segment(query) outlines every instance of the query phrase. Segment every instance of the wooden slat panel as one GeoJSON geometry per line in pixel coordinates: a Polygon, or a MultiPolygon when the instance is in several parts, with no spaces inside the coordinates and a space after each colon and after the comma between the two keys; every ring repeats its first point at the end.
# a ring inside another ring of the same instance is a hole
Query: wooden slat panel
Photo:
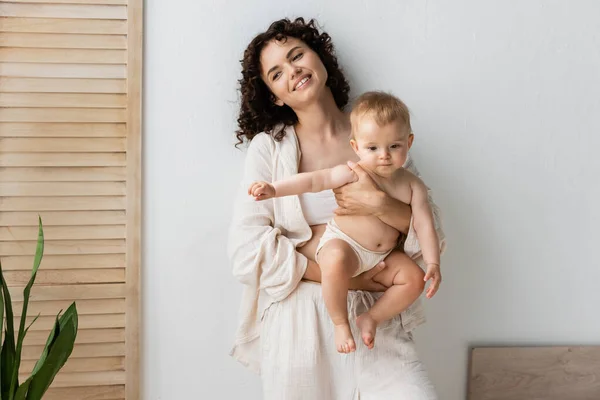
{"type": "Polygon", "coordinates": [[[32,292],[28,322],[33,320],[36,311],[42,315],[32,327],[25,342],[21,372],[31,371],[59,311],[77,300],[80,320],[77,344],[69,362],[56,378],[45,399],[110,400],[139,399],[140,264],[141,196],[141,110],[143,2],[134,0],[10,0],[0,2],[0,253],[15,306],[22,306],[22,290],[29,277],[34,251],[38,212],[43,217],[46,238],[45,255],[32,292]]]}
{"type": "Polygon", "coordinates": [[[141,293],[141,225],[142,173],[142,104],[143,24],[143,0],[129,0],[127,9],[128,13],[128,80],[128,113],[127,174],[127,212],[128,216],[127,231],[127,295],[126,299],[127,307],[127,324],[126,328],[127,336],[127,374],[126,397],[131,400],[141,398],[140,334],[141,328],[140,311],[141,293]]]}
{"type": "MultiPolygon", "coordinates": [[[[119,254],[125,252],[125,240],[119,239],[106,239],[102,240],[45,240],[44,251],[44,255],[93,254],[119,254]]],[[[0,242],[0,256],[35,255],[36,241],[11,241],[9,242],[0,242]]]]}
{"type": "Polygon", "coordinates": [[[496,399],[509,400],[535,399],[554,400],[584,400],[600,398],[600,346],[558,347],[516,347],[474,348],[471,353],[468,400],[492,400],[496,399]]]}
{"type": "Polygon", "coordinates": [[[0,15],[8,17],[52,18],[94,19],[102,19],[123,20],[127,18],[127,9],[125,6],[105,5],[80,5],[56,4],[0,3],[0,15]]]}
{"type": "MultiPolygon", "coordinates": [[[[92,269],[83,269],[81,270],[39,270],[37,274],[35,284],[44,285],[86,284],[99,283],[125,283],[125,269],[102,269],[98,270],[92,269]]],[[[27,284],[31,276],[31,271],[5,271],[5,278],[9,285],[23,285],[27,284]]]]}
{"type": "MultiPolygon", "coordinates": [[[[86,254],[84,255],[44,255],[41,268],[50,270],[81,269],[102,269],[125,268],[125,254],[86,254]]],[[[8,256],[2,258],[2,266],[4,271],[17,270],[22,270],[31,271],[33,259],[31,255],[26,256],[8,256]]]]}
{"type": "Polygon", "coordinates": [[[25,196],[86,196],[125,195],[126,188],[124,182],[25,182],[21,183],[17,182],[0,182],[0,192],[4,197],[25,196]]]}
{"type": "MultiPolygon", "coordinates": [[[[57,78],[78,78],[109,79],[124,79],[126,76],[126,65],[108,65],[74,64],[32,63],[0,63],[0,75],[11,77],[57,78]]],[[[19,107],[15,104],[11,104],[10,107],[19,107]]]]}
{"type": "Polygon", "coordinates": [[[118,196],[109,196],[89,197],[82,196],[78,197],[0,197],[0,211],[72,211],[121,210],[125,210],[125,198],[118,196]]]}
{"type": "MultiPolygon", "coordinates": [[[[30,301],[59,300],[99,299],[125,298],[125,284],[93,284],[91,285],[84,285],[44,286],[34,285],[31,292],[30,301]]],[[[13,301],[23,301],[23,292],[24,286],[14,286],[9,288],[13,301]]]]}
{"type": "MultiPolygon", "coordinates": [[[[121,152],[125,151],[126,140],[123,138],[0,138],[0,149],[3,153],[14,152],[81,152],[85,153],[90,152],[121,152]]],[[[93,112],[99,111],[95,109],[93,112]]]]}
{"type": "MultiPolygon", "coordinates": [[[[100,344],[80,344],[75,346],[70,357],[71,358],[109,357],[124,356],[125,354],[125,343],[102,343],[100,344]]],[[[22,360],[38,360],[45,346],[24,346],[22,353],[22,360]]],[[[32,330],[42,318],[41,316],[33,325],[32,330]]]]}
{"type": "Polygon", "coordinates": [[[63,166],[67,167],[90,166],[96,166],[100,167],[111,166],[124,166],[126,162],[125,152],[121,153],[4,153],[0,159],[0,166],[9,167],[58,167],[63,166]]]}
{"type": "Polygon", "coordinates": [[[5,47],[28,48],[45,48],[86,49],[126,49],[126,37],[122,35],[89,35],[77,34],[19,33],[7,32],[5,33],[0,33],[0,46],[5,47]]]}
{"type": "Polygon", "coordinates": [[[79,167],[67,168],[63,167],[31,168],[26,168],[14,167],[12,168],[0,167],[0,182],[96,182],[120,182],[125,181],[125,170],[121,167],[79,167]]]}
{"type": "MultiPolygon", "coordinates": [[[[47,227],[59,225],[64,226],[107,225],[117,225],[126,223],[126,216],[124,211],[61,211],[51,212],[40,212],[39,214],[43,221],[45,229],[47,227]]],[[[19,226],[29,226],[37,228],[38,218],[38,212],[0,212],[0,226],[10,227],[13,228],[19,226]]]]}
{"type": "MultiPolygon", "coordinates": [[[[99,123],[91,123],[87,124],[83,123],[0,123],[0,137],[83,137],[87,138],[94,137],[126,137],[126,125],[122,123],[121,124],[99,123]]],[[[101,104],[116,103],[122,95],[104,94],[48,94],[36,93],[37,101],[60,101],[63,103],[80,101],[89,105],[100,106],[101,104]],[[41,95],[48,95],[45,99],[41,95]]],[[[0,98],[5,98],[11,96],[24,96],[28,97],[31,96],[27,94],[7,93],[3,93],[0,98]]]]}
{"type": "Polygon", "coordinates": [[[83,79],[35,78],[26,78],[0,77],[0,92],[7,92],[67,93],[126,93],[126,80],[114,79],[83,79]]]}
{"type": "MultiPolygon", "coordinates": [[[[117,385],[125,384],[126,376],[125,371],[107,371],[105,372],[92,372],[70,373],[65,373],[59,372],[53,382],[52,388],[69,388],[70,393],[72,387],[94,386],[117,385]]],[[[44,396],[44,400],[48,399],[44,396]]],[[[83,398],[78,398],[76,399],[80,400],[83,398]]]]}
{"type": "MultiPolygon", "coordinates": [[[[121,328],[125,327],[125,314],[101,314],[97,315],[86,315],[78,316],[78,329],[82,330],[85,329],[112,328],[121,328]]],[[[57,318],[53,316],[40,316],[30,328],[30,331],[44,331],[52,329],[57,318]]],[[[26,318],[26,326],[29,326],[35,317],[31,315],[31,317],[26,318]]],[[[19,324],[19,319],[15,318],[15,325],[19,324]]]]}
{"type": "MultiPolygon", "coordinates": [[[[97,239],[125,239],[125,225],[81,225],[79,226],[44,226],[44,234],[45,240],[72,240],[76,239],[80,240],[97,239]]],[[[21,227],[15,226],[10,226],[6,227],[0,226],[0,241],[22,241],[30,240],[37,237],[38,227],[34,226],[25,226],[21,227]]]]}
{"type": "Polygon", "coordinates": [[[24,48],[0,48],[0,61],[5,62],[28,63],[56,63],[61,65],[70,63],[75,64],[126,64],[126,50],[66,49],[24,48]]]}
{"type": "MultiPolygon", "coordinates": [[[[118,357],[105,357],[83,358],[69,358],[65,365],[61,368],[60,372],[82,372],[105,371],[125,370],[125,357],[116,356],[118,357]]],[[[23,360],[21,364],[20,374],[30,374],[34,367],[37,360],[23,360]]]]}
{"type": "MultiPolygon", "coordinates": [[[[3,93],[0,97],[0,107],[41,107],[94,108],[125,108],[126,104],[126,95],[122,94],[67,94],[45,93],[3,93]]],[[[3,128],[0,124],[0,133],[3,128]]]]}
{"type": "Polygon", "coordinates": [[[125,385],[112,385],[110,386],[98,386],[75,388],[57,388],[51,387],[46,393],[43,400],[120,400],[125,399],[125,385]]]}
{"type": "Polygon", "coordinates": [[[90,4],[111,5],[126,5],[128,0],[10,0],[10,2],[15,3],[41,3],[64,4],[90,4]]]}
{"type": "MultiPolygon", "coordinates": [[[[125,299],[104,299],[102,300],[77,300],[76,304],[78,315],[93,315],[111,313],[125,313],[125,299]]],[[[28,316],[35,316],[39,314],[42,316],[56,316],[62,309],[62,313],[71,305],[72,301],[66,301],[37,301],[29,302],[28,307],[28,316]]],[[[22,302],[13,302],[13,306],[14,316],[19,317],[22,313],[22,302]]],[[[115,342],[124,341],[124,336],[122,341],[118,339],[110,341],[115,342]]],[[[4,273],[7,275],[13,271],[9,271],[4,273]]],[[[24,274],[31,271],[22,271],[24,274]]],[[[28,343],[31,344],[43,344],[41,343],[28,343]]],[[[38,284],[37,279],[35,284],[38,284]]],[[[41,269],[38,274],[42,272],[41,269]]]]}
{"type": "Polygon", "coordinates": [[[126,122],[126,115],[123,109],[97,109],[75,108],[2,108],[0,111],[0,122],[110,122],[126,122]]]}
{"type": "Polygon", "coordinates": [[[19,18],[8,17],[2,17],[0,20],[0,31],[20,33],[35,33],[90,34],[127,34],[127,26],[126,21],[118,20],[102,20],[80,19],[19,18]]]}
{"type": "MultiPolygon", "coordinates": [[[[78,330],[75,345],[86,343],[113,343],[125,341],[125,332],[124,328],[108,328],[104,329],[92,329],[78,330]]],[[[45,344],[50,333],[50,329],[43,331],[32,331],[28,333],[24,340],[24,345],[45,345],[45,344]]],[[[77,305],[81,300],[77,300],[77,305]]],[[[17,326],[15,330],[19,330],[17,326]]]]}

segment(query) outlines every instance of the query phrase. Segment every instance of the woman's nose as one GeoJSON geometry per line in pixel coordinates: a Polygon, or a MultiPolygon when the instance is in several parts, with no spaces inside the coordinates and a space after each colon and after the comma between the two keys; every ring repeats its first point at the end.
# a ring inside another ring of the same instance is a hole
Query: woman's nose
{"type": "Polygon", "coordinates": [[[289,72],[290,80],[293,80],[297,78],[300,74],[302,70],[301,69],[301,68],[290,65],[289,64],[290,74],[289,72]]]}

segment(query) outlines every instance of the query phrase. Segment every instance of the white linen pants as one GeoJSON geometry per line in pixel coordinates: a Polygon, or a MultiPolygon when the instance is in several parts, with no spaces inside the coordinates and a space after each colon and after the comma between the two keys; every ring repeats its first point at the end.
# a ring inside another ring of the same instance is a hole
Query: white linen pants
{"type": "Polygon", "coordinates": [[[350,324],[357,346],[357,351],[346,355],[338,353],[335,347],[333,326],[324,305],[319,284],[301,282],[296,290],[283,301],[272,304],[263,314],[261,340],[261,375],[264,399],[271,400],[436,400],[437,396],[424,366],[419,360],[411,334],[404,331],[399,316],[381,325],[377,330],[374,349],[368,350],[362,341],[354,319],[373,305],[375,299],[370,292],[349,291],[348,302],[350,324]]]}

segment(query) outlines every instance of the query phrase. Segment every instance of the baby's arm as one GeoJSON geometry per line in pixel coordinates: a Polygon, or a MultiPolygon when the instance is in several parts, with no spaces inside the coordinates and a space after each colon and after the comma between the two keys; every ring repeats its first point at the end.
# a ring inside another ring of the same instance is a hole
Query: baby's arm
{"type": "Polygon", "coordinates": [[[413,175],[410,181],[412,191],[411,204],[413,216],[413,225],[422,250],[423,259],[426,265],[434,264],[439,266],[440,262],[440,247],[438,238],[435,227],[433,214],[428,199],[428,195],[427,188],[423,182],[417,177],[413,175]]]}
{"type": "Polygon", "coordinates": [[[265,182],[254,182],[247,191],[258,200],[263,200],[274,197],[279,197],[302,194],[308,192],[318,192],[329,189],[333,189],[354,181],[356,177],[354,173],[347,165],[343,164],[332,168],[297,174],[285,179],[277,181],[272,184],[265,182]]]}
{"type": "Polygon", "coordinates": [[[434,216],[428,198],[428,189],[422,181],[417,177],[414,174],[410,182],[412,192],[411,201],[411,206],[413,214],[413,226],[422,251],[423,259],[426,265],[426,274],[424,278],[425,281],[431,280],[432,281],[427,290],[426,295],[429,298],[433,297],[439,288],[442,279],[440,269],[440,246],[436,230],[434,216]]]}

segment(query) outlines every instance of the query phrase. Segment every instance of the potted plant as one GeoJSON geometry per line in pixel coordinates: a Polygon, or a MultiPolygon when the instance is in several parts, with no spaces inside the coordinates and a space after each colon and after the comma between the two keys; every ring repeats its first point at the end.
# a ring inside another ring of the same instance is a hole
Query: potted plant
{"type": "Polygon", "coordinates": [[[19,370],[21,363],[21,353],[24,340],[28,330],[40,315],[35,318],[29,326],[25,327],[28,306],[31,289],[35,281],[37,272],[43,256],[44,246],[43,224],[40,216],[37,243],[31,277],[23,291],[23,304],[18,333],[15,341],[14,317],[10,293],[2,272],[1,259],[0,263],[0,332],[4,331],[4,340],[1,344],[0,359],[0,400],[40,400],[53,381],[56,375],[66,362],[72,352],[78,329],[78,316],[75,301],[70,305],[64,314],[58,313],[54,326],[48,337],[46,344],[40,356],[31,373],[24,382],[19,383],[19,370]],[[4,317],[6,317],[6,326],[4,329],[4,317]]]}

